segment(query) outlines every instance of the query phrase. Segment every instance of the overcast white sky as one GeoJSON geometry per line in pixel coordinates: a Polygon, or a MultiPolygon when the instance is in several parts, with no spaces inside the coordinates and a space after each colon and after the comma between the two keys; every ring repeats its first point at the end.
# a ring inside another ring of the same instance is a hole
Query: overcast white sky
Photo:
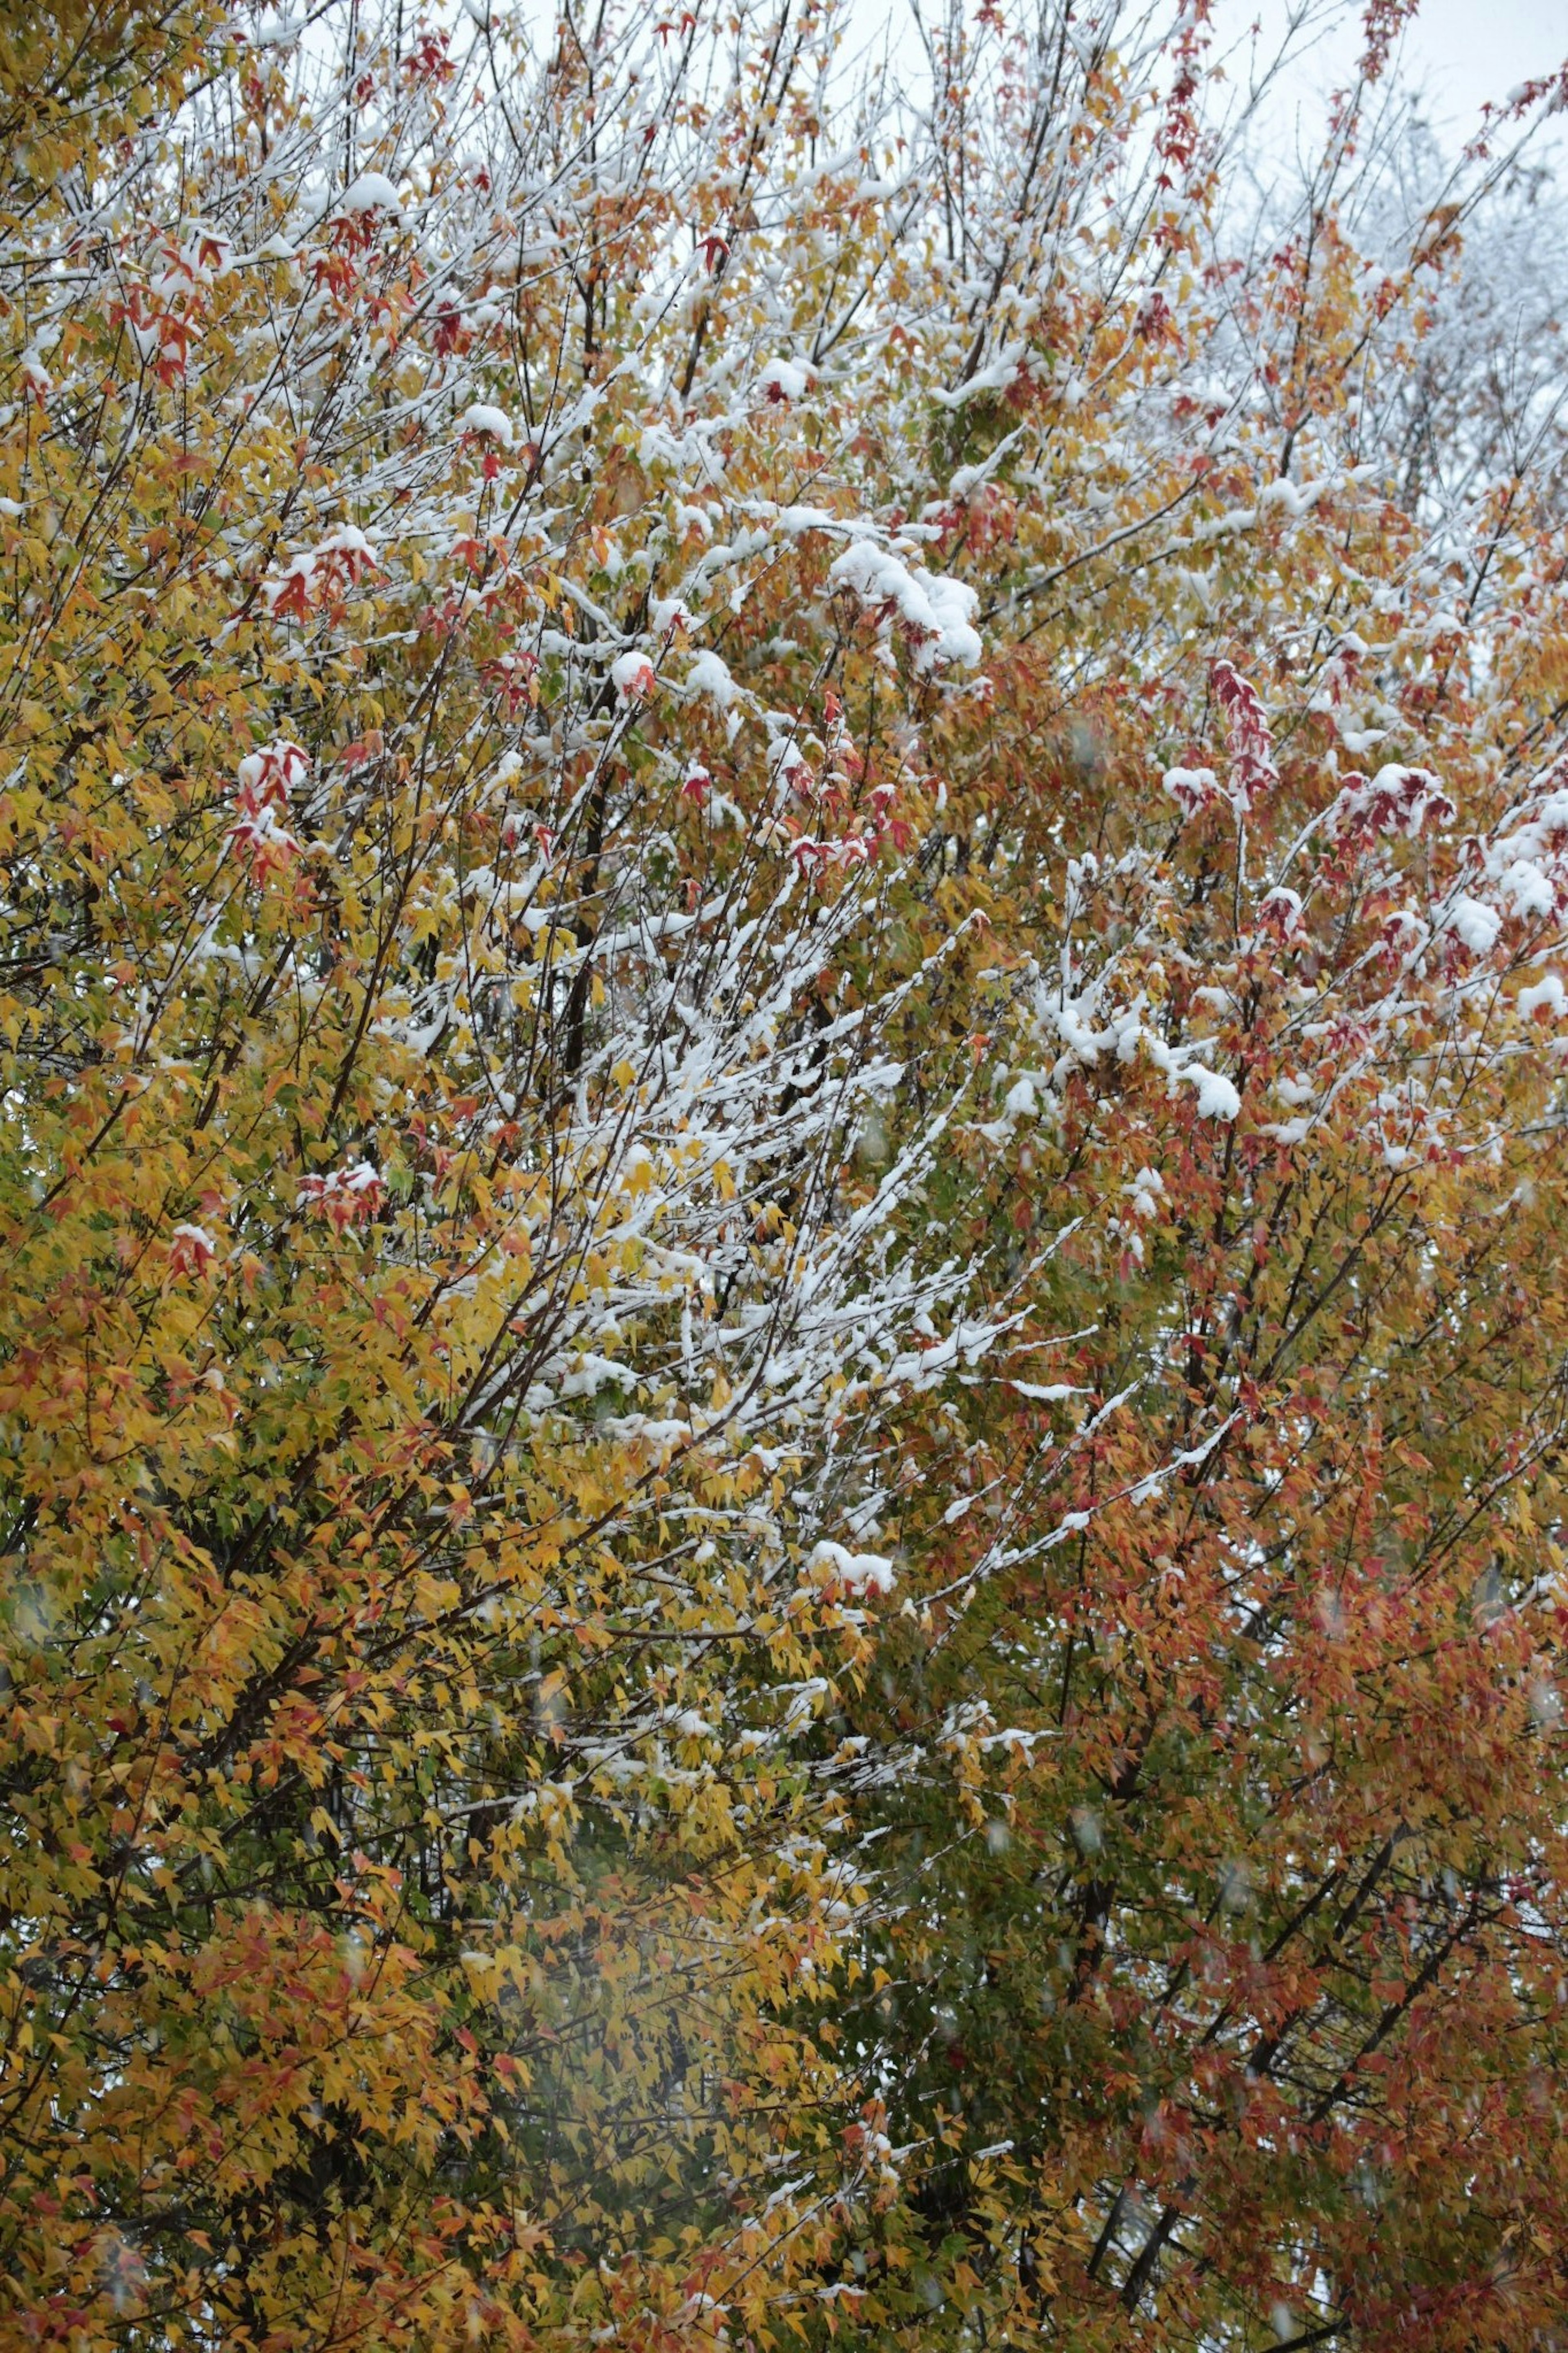
{"type": "MultiPolygon", "coordinates": [[[[1521,82],[1560,66],[1568,56],[1568,0],[1423,0],[1415,22],[1405,37],[1403,61],[1407,79],[1425,91],[1434,127],[1457,133],[1461,141],[1474,129],[1483,101],[1502,99],[1521,82]]],[[[1353,8],[1342,27],[1304,55],[1297,74],[1302,100],[1342,82],[1357,50],[1360,8],[1353,8]]],[[[1224,41],[1241,37],[1254,21],[1261,21],[1265,45],[1276,45],[1289,16],[1284,0],[1217,0],[1215,27],[1224,41]]]]}
{"type": "MultiPolygon", "coordinates": [[[[1551,70],[1568,58],[1568,0],[1423,0],[1415,22],[1405,37],[1403,60],[1407,79],[1425,93],[1428,120],[1458,147],[1474,132],[1483,101],[1501,100],[1524,80],[1551,70]]],[[[1359,47],[1363,0],[1312,0],[1314,14],[1340,16],[1336,30],[1304,47],[1279,102],[1289,111],[1321,115],[1321,100],[1347,79],[1359,47]]],[[[910,19],[910,0],[856,0],[852,17],[860,39],[875,47],[886,41],[912,79],[920,79],[920,50],[910,19]]],[[[1259,61],[1272,58],[1292,12],[1291,0],[1217,0],[1214,16],[1217,49],[1245,39],[1252,24],[1260,23],[1259,61]]]]}

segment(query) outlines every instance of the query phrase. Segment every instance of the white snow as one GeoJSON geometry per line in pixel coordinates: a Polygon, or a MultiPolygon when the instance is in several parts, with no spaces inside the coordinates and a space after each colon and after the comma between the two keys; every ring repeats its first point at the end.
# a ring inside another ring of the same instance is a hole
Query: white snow
{"type": "Polygon", "coordinates": [[[509,450],[513,445],[513,429],[510,419],[503,410],[490,404],[474,403],[465,412],[460,422],[464,430],[490,438],[509,450]]]}
{"type": "Polygon", "coordinates": [[[1220,787],[1215,772],[1207,767],[1189,768],[1177,766],[1165,771],[1162,779],[1162,788],[1189,818],[1202,811],[1220,797],[1220,787]]]}
{"type": "Polygon", "coordinates": [[[1548,876],[1533,860],[1520,858],[1511,861],[1500,879],[1500,887],[1514,915],[1525,919],[1534,917],[1550,918],[1555,913],[1558,896],[1548,876]]]}
{"type": "Polygon", "coordinates": [[[1489,954],[1495,944],[1502,927],[1502,918],[1497,910],[1468,893],[1460,893],[1447,911],[1440,928],[1450,931],[1473,953],[1482,955],[1489,954]]]}
{"type": "Polygon", "coordinates": [[[359,215],[377,210],[399,213],[401,208],[397,191],[391,180],[383,174],[373,171],[359,174],[345,190],[338,206],[339,215],[359,215]]]}
{"type": "Polygon", "coordinates": [[[378,565],[376,550],[363,531],[356,526],[349,524],[342,526],[321,543],[316,551],[318,556],[334,554],[361,558],[373,567],[378,565]]]}
{"type": "Polygon", "coordinates": [[[689,695],[707,695],[720,709],[728,709],[735,701],[738,690],[728,666],[717,653],[704,649],[694,655],[686,674],[685,688],[689,695]]]}
{"type": "Polygon", "coordinates": [[[1159,1215],[1161,1199],[1164,1192],[1163,1179],[1158,1171],[1142,1166],[1132,1181],[1124,1189],[1130,1197],[1133,1214],[1143,1219],[1153,1219],[1159,1215]]]}
{"type": "Polygon", "coordinates": [[[873,1590],[885,1594],[891,1590],[895,1579],[891,1560],[873,1553],[855,1554],[837,1543],[825,1540],[816,1545],[806,1563],[808,1572],[824,1578],[830,1577],[858,1593],[873,1590]]]}
{"type": "Polygon", "coordinates": [[[779,398],[793,401],[803,397],[809,386],[811,372],[807,364],[777,357],[769,362],[759,375],[759,386],[765,393],[772,393],[779,398]]]}
{"type": "Polygon", "coordinates": [[[948,575],[932,575],[919,565],[906,565],[896,554],[868,539],[860,539],[843,551],[828,568],[829,586],[851,589],[867,608],[887,607],[895,612],[913,638],[915,669],[925,673],[942,662],[972,668],[981,660],[984,648],[972,621],[979,603],[974,589],[948,575]]]}
{"type": "Polygon", "coordinates": [[[1554,972],[1546,975],[1541,981],[1528,986],[1520,991],[1517,1000],[1517,1008],[1521,1017],[1528,1018],[1540,1009],[1545,1009],[1561,1018],[1568,1003],[1568,994],[1560,976],[1554,972]]]}
{"type": "Polygon", "coordinates": [[[1198,1113],[1202,1116],[1231,1121],[1239,1114],[1240,1094],[1235,1085],[1227,1077],[1197,1064],[1190,1064],[1179,1071],[1179,1077],[1192,1084],[1196,1092],[1198,1113]]]}
{"type": "Polygon", "coordinates": [[[1340,833],[1349,823],[1367,823],[1376,831],[1416,838],[1430,818],[1440,824],[1452,821],[1455,807],[1431,772],[1391,762],[1379,768],[1373,779],[1351,776],[1326,815],[1330,833],[1340,833]]]}

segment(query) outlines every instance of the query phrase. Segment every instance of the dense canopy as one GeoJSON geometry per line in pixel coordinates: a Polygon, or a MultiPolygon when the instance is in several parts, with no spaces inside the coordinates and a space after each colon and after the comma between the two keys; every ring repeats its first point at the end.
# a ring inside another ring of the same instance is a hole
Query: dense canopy
{"type": "Polygon", "coordinates": [[[1568,2310],[1568,1828],[1558,1657],[1567,1634],[1568,519],[1559,199],[1528,138],[1568,79],[1519,90],[1446,158],[1396,79],[1405,0],[1372,0],[1355,71],[1301,165],[1280,164],[1255,44],[1226,49],[1204,0],[957,4],[890,64],[818,0],[538,12],[497,0],[51,0],[0,27],[0,2338],[92,2353],[867,2348],[1549,2353],[1568,2310]]]}

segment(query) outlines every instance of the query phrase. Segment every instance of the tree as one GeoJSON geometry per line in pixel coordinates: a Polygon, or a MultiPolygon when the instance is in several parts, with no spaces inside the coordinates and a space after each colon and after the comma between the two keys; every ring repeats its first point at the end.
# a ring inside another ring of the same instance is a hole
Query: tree
{"type": "Polygon", "coordinates": [[[157,2347],[855,2341],[1307,2342],[1541,2345],[1560,2305],[1558,1770],[1560,1325],[1561,506],[1540,395],[1478,364],[1468,241],[1507,236],[1513,163],[1476,153],[1444,186],[1374,130],[1381,23],[1310,186],[1249,251],[1211,117],[1204,11],[1157,25],[954,18],[931,35],[931,105],[846,78],[836,25],[816,14],[559,21],[542,50],[498,10],[409,17],[366,8],[48,16],[5,62],[4,527],[5,1466],[3,2276],[25,2341],[157,2347]]]}
{"type": "MultiPolygon", "coordinates": [[[[1143,255],[1170,298],[1137,288],[1124,195],[1105,199],[1104,273],[1025,282],[1050,327],[1056,382],[1037,396],[1014,346],[1002,460],[955,526],[984,548],[992,691],[984,725],[945,731],[951,912],[984,906],[991,935],[972,1020],[1001,1057],[994,1112],[967,1140],[990,1194],[970,1245],[983,1268],[1009,1228],[1036,1364],[993,1377],[921,1430],[904,1530],[930,1597],[918,1630],[895,1622],[850,1725],[880,1841],[879,1978],[859,2025],[896,2140],[942,2147],[919,2185],[925,2342],[1041,2331],[1070,2343],[1545,2344],[1559,2315],[1562,1816],[1555,1660],[1561,1639],[1560,1094],[1554,1048],[1562,907],[1560,485],[1552,414],[1469,333],[1488,291],[1466,272],[1464,191],[1426,189],[1396,267],[1387,227],[1400,187],[1358,183],[1349,113],[1301,212],[1252,272],[1153,205],[1143,255]],[[1396,420],[1419,383],[1454,387],[1435,466],[1401,464],[1396,420]],[[1364,259],[1348,234],[1359,216],[1384,241],[1364,259]]],[[[1027,218],[1015,135],[992,151],[1001,250],[1027,218]]],[[[865,2310],[896,2309],[868,2229],[865,2310]]]]}
{"type": "MultiPolygon", "coordinates": [[[[956,1271],[905,1244],[899,1212],[935,1151],[937,1113],[879,1179],[857,1175],[845,1141],[894,1080],[878,1048],[898,991],[839,976],[850,934],[874,939],[893,782],[851,809],[826,780],[810,832],[774,811],[805,757],[672,605],[616,544],[631,517],[682,572],[720,462],[646,424],[647,392],[602,365],[608,239],[618,282],[746,131],[749,58],[708,132],[679,73],[657,118],[678,164],[639,206],[603,192],[647,154],[640,113],[584,162],[592,58],[553,64],[516,129],[503,45],[422,31],[401,51],[349,17],[331,66],[212,24],[223,65],[144,139],[119,135],[14,188],[9,528],[6,1402],[11,1521],[6,2275],[25,2326],[69,2341],[426,2342],[431,2334],[694,2323],[721,2248],[740,2281],[805,2260],[814,2200],[775,2197],[781,2109],[826,2146],[832,2189],[879,2168],[837,2141],[837,2072],[793,2019],[801,1971],[831,1973],[853,1873],[837,1821],[776,1741],[866,1647],[865,1592],[886,1576],[854,1508],[890,1398],[987,1335],[963,1324],[956,1271]],[[496,154],[470,150],[475,87],[496,154]]],[[[777,432],[761,428],[729,473],[742,498],[777,465],[777,432]]],[[[679,336],[696,363],[708,277],[679,336]]]]}

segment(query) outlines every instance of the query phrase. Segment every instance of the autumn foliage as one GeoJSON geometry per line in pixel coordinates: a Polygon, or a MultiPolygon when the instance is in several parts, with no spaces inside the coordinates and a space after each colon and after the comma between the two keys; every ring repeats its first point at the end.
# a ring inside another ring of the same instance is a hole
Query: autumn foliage
{"type": "Polygon", "coordinates": [[[899,85],[820,7],[521,10],[70,0],[0,30],[0,2343],[99,2348],[1004,2347],[1548,2352],[1568,2310],[1568,1857],[1561,1698],[1568,1424],[1568,526],[1549,189],[1519,145],[1562,84],[1519,91],[1452,168],[1400,110],[1397,5],[1368,11],[1363,62],[1296,185],[1258,179],[1244,56],[1222,57],[1205,7],[952,11],[899,85]]]}

